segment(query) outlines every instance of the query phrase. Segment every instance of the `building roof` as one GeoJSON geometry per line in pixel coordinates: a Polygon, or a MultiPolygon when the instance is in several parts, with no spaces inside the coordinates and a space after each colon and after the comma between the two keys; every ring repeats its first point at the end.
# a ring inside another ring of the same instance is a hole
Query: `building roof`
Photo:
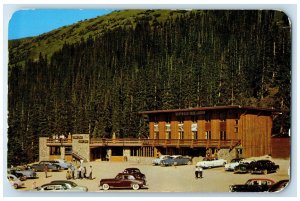
{"type": "Polygon", "coordinates": [[[192,108],[182,109],[174,109],[166,110],[162,110],[144,111],[139,113],[142,114],[150,114],[167,113],[184,112],[199,111],[216,110],[233,109],[253,110],[258,111],[272,112],[273,113],[280,112],[280,111],[273,108],[267,108],[249,107],[240,106],[234,105],[236,106],[223,106],[205,107],[192,108]]]}

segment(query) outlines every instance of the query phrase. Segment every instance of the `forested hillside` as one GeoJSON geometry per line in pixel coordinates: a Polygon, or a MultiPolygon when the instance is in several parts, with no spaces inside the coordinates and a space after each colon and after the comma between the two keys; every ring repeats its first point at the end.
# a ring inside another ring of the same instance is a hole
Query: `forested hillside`
{"type": "Polygon", "coordinates": [[[110,137],[114,131],[118,137],[147,137],[147,125],[138,113],[147,110],[170,109],[222,105],[235,105],[265,107],[272,107],[282,110],[283,114],[275,120],[274,132],[278,133],[290,127],[291,68],[291,40],[290,25],[286,15],[278,11],[251,11],[247,10],[233,11],[182,11],[144,10],[132,11],[120,11],[85,22],[85,21],[34,38],[9,41],[9,50],[8,129],[8,163],[35,161],[38,157],[38,137],[56,134],[81,133],[91,133],[93,137],[110,137]],[[81,27],[79,31],[57,36],[55,34],[67,32],[71,27],[81,27]],[[38,45],[33,46],[28,40],[34,40],[38,45]],[[116,21],[110,16],[119,16],[116,21]],[[104,28],[98,24],[108,24],[104,28]],[[114,25],[110,26],[109,19],[114,25]]]}

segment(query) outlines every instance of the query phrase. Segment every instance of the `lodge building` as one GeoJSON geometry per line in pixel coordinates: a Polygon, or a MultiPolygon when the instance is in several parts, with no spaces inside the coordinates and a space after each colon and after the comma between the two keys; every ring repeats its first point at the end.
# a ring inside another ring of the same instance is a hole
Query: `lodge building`
{"type": "Polygon", "coordinates": [[[139,113],[148,123],[149,129],[149,136],[147,139],[117,138],[114,134],[112,138],[101,139],[91,138],[89,134],[73,134],[64,139],[51,139],[47,137],[40,137],[39,148],[39,160],[47,160],[57,158],[63,158],[67,160],[78,159],[83,159],[87,161],[100,160],[120,161],[133,160],[157,157],[162,154],[176,154],[187,155],[193,157],[201,157],[209,156],[228,159],[236,157],[248,157],[266,155],[272,153],[271,139],[273,120],[280,113],[276,110],[267,108],[246,107],[236,106],[219,106],[215,107],[206,107],[183,109],[147,111],[139,113]]]}

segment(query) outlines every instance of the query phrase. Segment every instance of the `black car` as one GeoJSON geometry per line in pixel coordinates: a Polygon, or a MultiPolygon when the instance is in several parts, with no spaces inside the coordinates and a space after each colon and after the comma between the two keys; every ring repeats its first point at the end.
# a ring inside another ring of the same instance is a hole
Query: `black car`
{"type": "Polygon", "coordinates": [[[145,174],[141,173],[141,171],[137,168],[127,168],[122,172],[126,174],[131,174],[135,176],[137,179],[141,179],[145,180],[146,178],[145,174]]]}
{"type": "Polygon", "coordinates": [[[249,163],[241,163],[234,168],[234,173],[237,174],[245,174],[249,172],[249,163]]]}
{"type": "Polygon", "coordinates": [[[273,162],[269,160],[259,160],[257,161],[251,162],[249,166],[249,170],[251,174],[266,174],[270,173],[275,172],[279,169],[279,165],[277,165],[273,162]]]}
{"type": "Polygon", "coordinates": [[[268,192],[279,192],[286,188],[289,183],[289,180],[287,179],[285,180],[281,180],[272,185],[269,189],[268,192]]]}
{"type": "Polygon", "coordinates": [[[255,179],[250,179],[244,184],[231,185],[229,186],[230,192],[264,192],[268,191],[273,184],[276,182],[271,179],[263,178],[253,178],[255,179]]]}

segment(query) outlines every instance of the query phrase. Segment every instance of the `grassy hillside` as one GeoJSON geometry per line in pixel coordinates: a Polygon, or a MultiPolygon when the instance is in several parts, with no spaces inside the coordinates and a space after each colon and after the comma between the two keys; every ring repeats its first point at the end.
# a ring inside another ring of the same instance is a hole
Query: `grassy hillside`
{"type": "Polygon", "coordinates": [[[81,21],[72,25],[62,27],[36,37],[32,37],[9,41],[9,51],[10,65],[17,64],[24,64],[25,60],[29,58],[35,61],[38,59],[40,52],[50,58],[53,53],[61,48],[65,43],[72,44],[80,41],[89,37],[94,37],[100,35],[109,30],[112,30],[121,27],[126,29],[126,27],[134,27],[139,19],[148,19],[151,25],[155,22],[163,22],[169,17],[175,17],[191,11],[163,10],[125,10],[123,11],[115,11],[110,14],[87,20],[81,21]]]}

